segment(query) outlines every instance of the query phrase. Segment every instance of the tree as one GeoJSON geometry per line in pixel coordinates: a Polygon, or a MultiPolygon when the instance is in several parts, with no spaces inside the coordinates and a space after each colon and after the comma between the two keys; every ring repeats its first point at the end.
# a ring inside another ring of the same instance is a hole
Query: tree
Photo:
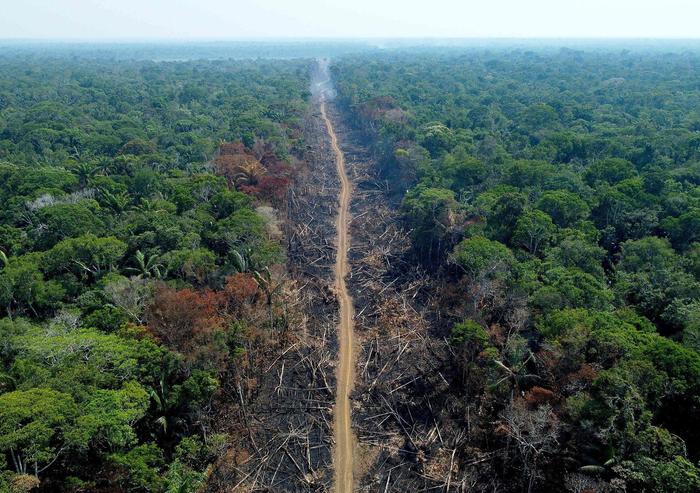
{"type": "Polygon", "coordinates": [[[607,158],[595,162],[585,171],[584,176],[589,185],[594,185],[600,181],[606,182],[610,184],[615,184],[632,177],[636,175],[636,171],[632,163],[624,159],[618,158],[607,158]]]}
{"type": "Polygon", "coordinates": [[[225,453],[226,438],[223,434],[209,437],[206,444],[195,437],[185,437],[177,447],[175,453],[175,459],[169,466],[166,478],[169,492],[186,493],[195,493],[204,485],[208,475],[207,465],[225,453]]]}
{"type": "Polygon", "coordinates": [[[164,480],[159,472],[164,463],[163,451],[155,443],[146,443],[124,452],[118,452],[110,455],[109,458],[116,468],[117,474],[117,482],[121,484],[123,489],[135,491],[161,491],[164,485],[164,480]]]}
{"type": "Polygon", "coordinates": [[[134,256],[136,267],[129,267],[124,270],[138,274],[138,276],[147,278],[152,277],[159,279],[163,277],[167,274],[163,265],[160,261],[158,255],[151,255],[147,257],[139,250],[137,250],[134,256]]]}
{"type": "Polygon", "coordinates": [[[247,195],[237,191],[231,190],[221,190],[211,198],[211,205],[213,210],[216,215],[217,219],[222,219],[227,217],[239,210],[249,207],[253,200],[247,195]]]}
{"type": "Polygon", "coordinates": [[[489,344],[489,336],[485,329],[480,325],[472,320],[467,320],[457,324],[452,328],[450,342],[456,348],[458,357],[457,366],[461,368],[462,380],[467,388],[468,394],[472,385],[478,384],[473,377],[474,373],[480,368],[478,364],[482,354],[488,349],[492,349],[489,344]]]}
{"type": "Polygon", "coordinates": [[[119,214],[126,211],[129,208],[131,201],[129,194],[124,191],[112,192],[106,189],[101,189],[101,199],[104,205],[115,212],[119,214]]]}
{"type": "Polygon", "coordinates": [[[241,148],[235,151],[225,151],[217,157],[215,161],[216,171],[218,175],[225,177],[228,183],[231,188],[237,187],[245,185],[250,186],[256,185],[259,179],[265,175],[266,170],[254,155],[241,146],[241,148]]]}
{"type": "Polygon", "coordinates": [[[500,243],[488,239],[482,236],[476,236],[462,241],[454,249],[450,258],[452,262],[461,268],[467,275],[466,279],[472,308],[475,314],[485,309],[493,300],[500,299],[507,289],[512,279],[512,271],[516,263],[515,259],[509,249],[500,243]]]}
{"type": "Polygon", "coordinates": [[[452,181],[452,188],[459,190],[465,189],[480,184],[486,179],[487,169],[484,163],[475,157],[471,156],[466,156],[460,159],[448,155],[444,157],[443,164],[445,171],[452,181]]]}
{"type": "Polygon", "coordinates": [[[431,188],[424,185],[419,185],[406,194],[402,206],[416,248],[420,257],[428,263],[435,262],[445,250],[451,246],[453,239],[456,235],[456,228],[458,221],[458,205],[451,190],[436,188],[431,188]]]}
{"type": "Polygon", "coordinates": [[[525,213],[517,220],[513,234],[513,242],[526,248],[532,255],[537,255],[541,246],[546,245],[551,239],[556,231],[556,227],[548,214],[538,210],[533,210],[525,213]]]}
{"type": "Polygon", "coordinates": [[[216,271],[217,267],[216,263],[217,257],[214,253],[205,248],[189,248],[176,250],[169,252],[162,257],[167,266],[167,271],[171,273],[179,276],[184,280],[195,283],[199,285],[203,285],[209,276],[216,271]]]}
{"type": "Polygon", "coordinates": [[[0,450],[10,455],[13,467],[18,474],[32,474],[37,477],[51,466],[70,444],[66,440],[74,424],[77,408],[70,395],[49,389],[31,389],[24,391],[14,391],[0,395],[0,450]]]}
{"type": "Polygon", "coordinates": [[[85,187],[87,184],[90,177],[96,174],[100,171],[100,167],[94,163],[84,162],[80,162],[75,165],[71,170],[78,178],[78,182],[81,187],[85,187]]]}
{"type": "Polygon", "coordinates": [[[550,129],[559,125],[559,117],[555,109],[551,106],[545,103],[535,103],[524,109],[519,119],[523,128],[531,134],[544,129],[550,129]]]}
{"type": "Polygon", "coordinates": [[[490,240],[482,236],[476,236],[464,240],[455,247],[451,258],[458,265],[473,279],[484,277],[504,277],[509,275],[510,270],[515,263],[515,259],[509,249],[504,245],[496,241],[490,240]]]}
{"type": "Polygon", "coordinates": [[[55,307],[65,295],[65,290],[55,280],[47,281],[39,268],[43,257],[39,254],[28,254],[23,256],[10,258],[0,273],[0,305],[8,316],[12,317],[16,313],[20,313],[29,310],[35,314],[40,310],[55,307]]]}
{"type": "Polygon", "coordinates": [[[648,475],[652,490],[657,493],[690,493],[700,490],[700,468],[681,456],[675,456],[672,461],[664,462],[658,462],[654,461],[651,471],[648,475]]]}
{"type": "Polygon", "coordinates": [[[656,237],[647,237],[639,240],[630,240],[622,244],[620,258],[618,266],[615,288],[628,302],[639,307],[645,315],[656,321],[661,321],[666,310],[673,307],[672,301],[677,298],[698,299],[700,295],[700,284],[682,268],[681,259],[672,248],[668,240],[656,237]]]}
{"type": "Polygon", "coordinates": [[[508,436],[513,439],[520,458],[524,465],[523,472],[527,479],[527,489],[528,493],[532,491],[540,474],[541,463],[548,455],[552,454],[557,450],[560,425],[559,420],[548,404],[541,405],[534,410],[530,410],[521,399],[510,403],[506,411],[502,416],[506,424],[508,436]]]}
{"type": "Polygon", "coordinates": [[[208,352],[211,359],[210,364],[219,364],[218,358],[223,357],[215,345],[215,336],[226,327],[226,318],[222,308],[225,299],[220,293],[210,290],[206,290],[201,293],[188,288],[176,290],[160,284],[156,289],[153,302],[149,307],[146,317],[149,331],[170,348],[180,352],[192,361],[206,357],[208,352]]]}
{"type": "Polygon", "coordinates": [[[451,129],[439,122],[433,122],[425,125],[421,130],[419,137],[419,144],[430,152],[431,156],[436,157],[442,153],[450,150],[454,144],[454,135],[451,129]]]}
{"type": "Polygon", "coordinates": [[[217,222],[214,230],[206,234],[205,237],[209,242],[212,250],[221,254],[226,254],[233,249],[240,251],[253,251],[261,245],[265,236],[265,222],[263,218],[254,211],[248,208],[244,208],[235,211],[227,217],[217,222]]]}
{"type": "Polygon", "coordinates": [[[576,194],[565,190],[553,190],[543,192],[537,203],[537,208],[549,214],[555,224],[562,228],[568,227],[588,217],[590,210],[586,202],[576,194]]]}
{"type": "Polygon", "coordinates": [[[530,302],[545,313],[552,310],[581,307],[596,309],[605,309],[610,307],[613,300],[613,294],[603,282],[591,275],[575,268],[554,267],[543,274],[543,285],[534,291],[530,302]]]}
{"type": "Polygon", "coordinates": [[[60,242],[47,252],[46,257],[47,270],[52,273],[71,272],[82,278],[98,278],[108,271],[114,269],[117,263],[124,255],[128,245],[114,237],[106,237],[102,238],[91,234],[87,234],[76,238],[69,238],[60,242]]]}
{"type": "Polygon", "coordinates": [[[114,334],[107,334],[96,329],[77,328],[69,329],[54,326],[46,328],[30,326],[24,333],[11,338],[11,343],[18,351],[10,367],[11,375],[25,387],[51,388],[72,395],[77,402],[85,402],[98,388],[119,389],[125,381],[137,380],[149,383],[157,380],[167,359],[165,351],[149,339],[126,339],[114,334]]]}
{"type": "Polygon", "coordinates": [[[116,307],[121,310],[136,323],[140,324],[144,323],[144,313],[148,305],[151,301],[154,289],[154,282],[141,278],[133,278],[129,279],[119,276],[114,276],[114,278],[110,277],[108,282],[104,286],[103,290],[109,301],[116,307]]]}
{"type": "Polygon", "coordinates": [[[72,443],[76,446],[86,448],[91,445],[99,449],[107,450],[124,449],[134,444],[137,438],[134,426],[136,422],[143,418],[148,410],[150,398],[146,390],[140,384],[133,382],[126,382],[119,390],[104,389],[96,390],[87,401],[80,406],[80,413],[75,422],[75,427],[68,434],[72,443]]]}
{"type": "Polygon", "coordinates": [[[487,213],[487,229],[490,233],[491,237],[505,244],[510,245],[512,241],[512,237],[518,220],[525,210],[527,202],[527,198],[523,193],[507,191],[498,195],[493,205],[487,213]]]}
{"type": "Polygon", "coordinates": [[[274,296],[284,288],[284,279],[275,279],[269,268],[265,268],[261,272],[255,271],[253,272],[253,276],[258,286],[265,294],[266,300],[266,304],[268,308],[268,314],[270,329],[274,329],[274,312],[273,307],[274,296]]]}
{"type": "Polygon", "coordinates": [[[557,169],[550,163],[545,161],[531,160],[518,160],[511,163],[507,170],[507,178],[506,182],[520,189],[531,188],[531,189],[538,190],[545,186],[555,176],[557,169]]]}
{"type": "Polygon", "coordinates": [[[605,250],[593,243],[582,233],[575,231],[570,231],[557,245],[551,248],[546,251],[546,259],[556,265],[569,268],[577,268],[597,278],[602,278],[604,274],[602,263],[606,254],[605,250]]]}
{"type": "Polygon", "coordinates": [[[38,220],[41,226],[38,230],[41,246],[48,249],[63,239],[76,237],[90,233],[98,235],[102,233],[104,229],[102,221],[96,213],[100,206],[93,199],[74,204],[59,204],[41,208],[37,213],[38,220]]]}
{"type": "Polygon", "coordinates": [[[675,218],[666,218],[662,223],[663,229],[668,232],[674,243],[680,250],[685,250],[694,242],[700,241],[700,209],[692,209],[675,218]]]}

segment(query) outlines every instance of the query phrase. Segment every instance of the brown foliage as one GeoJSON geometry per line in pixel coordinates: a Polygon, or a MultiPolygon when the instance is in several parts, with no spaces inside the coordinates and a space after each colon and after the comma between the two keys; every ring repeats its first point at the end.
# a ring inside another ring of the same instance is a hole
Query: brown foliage
{"type": "Polygon", "coordinates": [[[28,474],[19,474],[12,477],[10,481],[10,491],[13,493],[25,493],[34,490],[38,488],[40,484],[40,480],[36,476],[28,474]]]}
{"type": "Polygon", "coordinates": [[[252,304],[257,296],[259,288],[257,283],[251,275],[246,273],[238,273],[234,275],[227,277],[223,292],[225,298],[227,312],[234,314],[239,315],[243,312],[244,308],[252,304]]]}
{"type": "Polygon", "coordinates": [[[524,397],[526,402],[530,408],[534,408],[539,406],[543,404],[551,404],[557,399],[553,391],[537,386],[535,386],[527,392],[524,397]]]}
{"type": "Polygon", "coordinates": [[[277,208],[281,208],[285,205],[285,201],[290,183],[290,178],[282,176],[269,175],[260,179],[258,186],[259,191],[257,197],[264,201],[268,202],[277,208]]]}
{"type": "Polygon", "coordinates": [[[240,191],[270,203],[277,207],[281,206],[284,202],[293,172],[291,166],[287,163],[278,159],[271,150],[261,141],[257,141],[254,150],[248,150],[241,142],[221,144],[219,156],[214,161],[216,174],[226,178],[230,188],[234,187],[240,191]]]}
{"type": "Polygon", "coordinates": [[[598,371],[590,365],[585,363],[576,371],[567,375],[567,389],[570,391],[578,391],[589,387],[598,375],[598,371]]]}
{"type": "Polygon", "coordinates": [[[215,170],[218,175],[225,177],[230,187],[236,187],[240,185],[255,185],[258,179],[265,174],[265,170],[260,162],[253,156],[246,154],[241,154],[235,155],[227,154],[218,156],[215,160],[215,170]]]}
{"type": "Polygon", "coordinates": [[[232,155],[245,154],[246,150],[244,144],[239,141],[235,142],[225,142],[221,144],[219,149],[220,155],[232,155]]]}
{"type": "Polygon", "coordinates": [[[381,118],[384,114],[393,110],[401,110],[394,98],[390,96],[380,96],[372,99],[361,106],[360,111],[364,119],[375,121],[381,118]]]}
{"type": "Polygon", "coordinates": [[[258,284],[250,274],[238,273],[228,277],[222,290],[216,291],[209,289],[198,291],[190,288],[174,289],[162,283],[156,288],[153,300],[148,309],[147,316],[147,333],[170,348],[183,354],[188,361],[202,361],[208,364],[223,364],[227,353],[226,347],[216,335],[227,329],[235,319],[249,319],[253,315],[251,309],[257,301],[259,290],[258,284]]]}
{"type": "Polygon", "coordinates": [[[148,319],[148,330],[159,340],[168,346],[186,355],[193,354],[198,347],[210,343],[214,334],[223,328],[226,320],[222,309],[224,305],[224,296],[220,293],[210,290],[198,292],[188,288],[177,291],[162,284],[156,290],[153,302],[149,308],[148,319]]]}

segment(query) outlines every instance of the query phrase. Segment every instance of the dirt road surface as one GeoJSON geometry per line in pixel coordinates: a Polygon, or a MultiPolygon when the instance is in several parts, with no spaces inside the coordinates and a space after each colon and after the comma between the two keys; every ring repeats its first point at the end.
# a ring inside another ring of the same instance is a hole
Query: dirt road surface
{"type": "Polygon", "coordinates": [[[349,268],[347,257],[349,246],[348,228],[349,220],[349,205],[352,192],[351,184],[346,172],[344,155],[339,147],[337,138],[331,121],[327,115],[325,99],[320,104],[321,113],[331,140],[331,144],[335,157],[337,171],[341,183],[338,213],[336,221],[337,241],[337,253],[335,267],[335,289],[338,297],[340,309],[339,338],[339,361],[337,369],[337,385],[334,415],[335,449],[335,480],[337,493],[350,493],[353,489],[353,475],[355,438],[352,429],[350,397],[354,381],[354,365],[353,305],[345,280],[349,268]]]}

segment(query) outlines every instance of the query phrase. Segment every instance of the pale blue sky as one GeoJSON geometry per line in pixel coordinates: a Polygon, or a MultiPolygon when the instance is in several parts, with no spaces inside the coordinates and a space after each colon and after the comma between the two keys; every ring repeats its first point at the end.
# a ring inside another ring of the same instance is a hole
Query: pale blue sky
{"type": "Polygon", "coordinates": [[[592,37],[700,38],[700,0],[356,0],[0,0],[0,38],[82,38],[95,39],[152,38],[203,39],[281,37],[592,37]]]}

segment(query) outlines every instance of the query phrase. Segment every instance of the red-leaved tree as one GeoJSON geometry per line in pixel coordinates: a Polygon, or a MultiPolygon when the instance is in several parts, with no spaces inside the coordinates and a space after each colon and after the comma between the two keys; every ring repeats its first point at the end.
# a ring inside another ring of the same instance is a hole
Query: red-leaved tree
{"type": "Polygon", "coordinates": [[[208,289],[200,292],[188,288],[179,290],[162,285],[156,289],[153,301],[149,309],[147,318],[149,331],[161,342],[171,348],[187,356],[194,354],[198,348],[210,344],[215,333],[225,327],[226,315],[223,309],[225,302],[223,294],[208,289]]]}

